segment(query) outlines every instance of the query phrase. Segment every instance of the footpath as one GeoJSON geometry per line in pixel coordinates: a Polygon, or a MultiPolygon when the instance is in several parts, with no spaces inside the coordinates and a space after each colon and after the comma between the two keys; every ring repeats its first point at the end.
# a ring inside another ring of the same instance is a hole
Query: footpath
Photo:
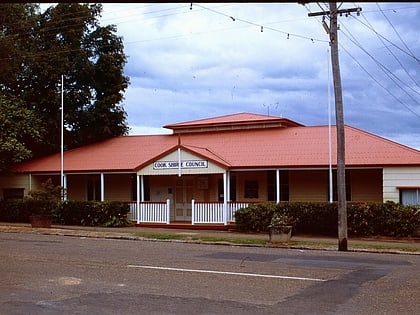
{"type": "MultiPolygon", "coordinates": [[[[203,244],[217,244],[241,246],[261,246],[298,249],[315,250],[338,250],[338,238],[333,238],[303,235],[294,235],[288,243],[270,243],[268,233],[246,233],[235,231],[205,230],[161,228],[141,227],[120,227],[116,228],[108,227],[95,227],[54,225],[50,228],[32,228],[30,224],[20,223],[10,223],[0,222],[0,233],[21,233],[68,236],[77,237],[107,238],[133,240],[191,242],[203,244]]],[[[420,255],[420,238],[400,238],[378,237],[372,237],[368,238],[348,238],[348,251],[420,255]]]]}

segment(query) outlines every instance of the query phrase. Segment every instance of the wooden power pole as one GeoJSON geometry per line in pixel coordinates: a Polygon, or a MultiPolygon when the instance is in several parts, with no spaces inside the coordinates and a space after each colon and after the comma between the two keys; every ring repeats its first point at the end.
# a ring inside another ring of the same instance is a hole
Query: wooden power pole
{"type": "Polygon", "coordinates": [[[347,251],[348,247],[347,240],[348,236],[347,229],[347,212],[346,191],[345,168],[345,142],[344,119],[343,108],[342,91],[340,71],[338,49],[338,29],[337,14],[343,15],[342,14],[348,15],[352,12],[360,12],[361,8],[346,9],[338,10],[336,2],[329,2],[329,11],[314,13],[309,13],[308,16],[328,15],[330,18],[330,26],[328,27],[323,20],[323,25],[330,37],[331,57],[335,99],[335,108],[337,139],[337,186],[338,208],[338,251],[347,251]]]}

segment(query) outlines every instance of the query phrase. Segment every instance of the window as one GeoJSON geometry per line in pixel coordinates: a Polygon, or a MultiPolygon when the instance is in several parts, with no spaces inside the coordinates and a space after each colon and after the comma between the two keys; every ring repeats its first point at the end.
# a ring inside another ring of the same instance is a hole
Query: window
{"type": "MultiPolygon", "coordinates": [[[[137,176],[139,175],[133,174],[131,177],[131,196],[133,201],[136,201],[137,199],[137,176]]],[[[150,201],[150,193],[149,176],[143,176],[143,180],[144,188],[143,192],[144,194],[144,200],[146,201],[150,201]]],[[[140,189],[141,190],[141,186],[140,189]]],[[[141,195],[141,191],[140,192],[141,195]]]]}
{"type": "MultiPolygon", "coordinates": [[[[345,172],[345,176],[346,196],[346,201],[351,201],[351,178],[350,173],[347,169],[345,172]]],[[[337,182],[337,171],[335,170],[333,170],[333,201],[338,201],[337,182]]]]}
{"type": "Polygon", "coordinates": [[[100,201],[101,199],[101,186],[100,181],[99,179],[95,179],[91,178],[93,179],[89,179],[87,183],[87,200],[90,201],[100,201]]]}
{"type": "MultiPolygon", "coordinates": [[[[231,178],[230,176],[230,201],[236,201],[236,177],[232,176],[231,178]]],[[[218,200],[219,202],[224,201],[224,189],[223,178],[220,178],[218,181],[218,200]]]]}
{"type": "Polygon", "coordinates": [[[400,203],[404,205],[420,205],[420,188],[409,188],[405,189],[400,189],[400,203]]]}
{"type": "Polygon", "coordinates": [[[258,181],[256,180],[249,180],[245,181],[245,190],[244,197],[247,198],[258,198],[258,181]]]}
{"type": "MultiPolygon", "coordinates": [[[[277,199],[276,175],[276,171],[268,171],[267,174],[267,195],[268,201],[276,201],[277,199]]],[[[280,171],[280,201],[289,201],[289,183],[288,176],[289,172],[287,171],[280,171]]]]}
{"type": "Polygon", "coordinates": [[[3,199],[7,200],[8,199],[23,199],[24,195],[24,189],[22,188],[6,188],[4,189],[3,190],[3,199]]]}

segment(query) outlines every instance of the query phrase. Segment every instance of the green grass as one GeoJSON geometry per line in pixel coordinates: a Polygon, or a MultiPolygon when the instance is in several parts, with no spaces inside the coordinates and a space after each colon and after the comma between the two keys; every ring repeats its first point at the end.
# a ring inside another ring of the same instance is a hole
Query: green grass
{"type": "Polygon", "coordinates": [[[351,249],[362,249],[369,250],[384,251],[397,252],[395,251],[403,252],[416,253],[420,253],[420,249],[408,246],[400,245],[388,244],[384,245],[376,244],[352,244],[348,247],[351,249]]]}
{"type": "Polygon", "coordinates": [[[220,237],[200,236],[180,234],[173,234],[151,233],[135,233],[134,236],[140,238],[152,239],[161,240],[179,240],[203,242],[214,243],[226,243],[241,244],[262,245],[266,244],[266,240],[254,239],[250,238],[248,239],[244,238],[238,239],[239,238],[220,237]]]}
{"type": "MultiPolygon", "coordinates": [[[[209,243],[222,243],[244,245],[255,245],[259,246],[264,245],[275,245],[279,247],[314,249],[337,249],[338,243],[318,240],[310,241],[292,240],[284,244],[270,244],[268,240],[252,238],[240,237],[242,238],[220,237],[202,236],[198,235],[188,234],[152,233],[133,233],[136,238],[160,240],[176,240],[209,243]]],[[[348,245],[348,250],[363,250],[370,251],[393,252],[420,253],[420,249],[408,245],[406,246],[399,244],[381,244],[359,243],[354,243],[354,242],[348,245]]]]}

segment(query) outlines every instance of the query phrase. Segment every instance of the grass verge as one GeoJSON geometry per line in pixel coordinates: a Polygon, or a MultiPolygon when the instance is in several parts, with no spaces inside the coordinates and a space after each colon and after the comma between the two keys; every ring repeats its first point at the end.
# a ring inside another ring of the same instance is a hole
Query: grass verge
{"type": "MultiPolygon", "coordinates": [[[[312,249],[323,249],[334,250],[338,248],[336,242],[321,240],[308,241],[308,240],[292,240],[287,243],[271,244],[266,240],[262,239],[241,237],[242,238],[220,237],[216,237],[185,234],[145,233],[136,233],[133,235],[137,238],[160,240],[173,240],[188,241],[217,244],[217,243],[224,244],[267,246],[272,246],[289,248],[312,249]]],[[[409,244],[405,245],[389,243],[382,244],[365,242],[363,243],[351,242],[348,246],[349,251],[372,251],[377,252],[402,253],[420,253],[420,248],[410,246],[409,244]]]]}

